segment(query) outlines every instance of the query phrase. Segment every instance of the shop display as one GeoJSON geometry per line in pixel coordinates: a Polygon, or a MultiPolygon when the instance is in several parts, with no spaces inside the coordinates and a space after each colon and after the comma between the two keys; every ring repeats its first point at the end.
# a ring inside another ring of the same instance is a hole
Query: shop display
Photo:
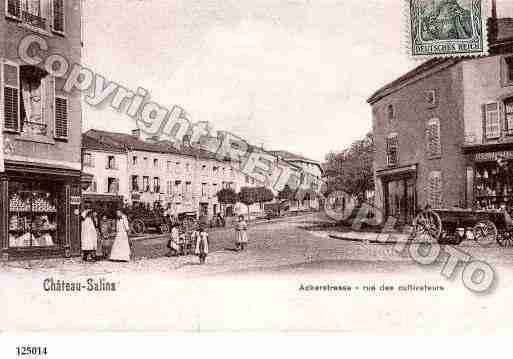
{"type": "Polygon", "coordinates": [[[475,185],[476,207],[480,209],[504,209],[511,210],[513,207],[513,172],[508,162],[501,161],[489,162],[480,164],[476,166],[475,175],[475,185]]]}
{"type": "Polygon", "coordinates": [[[54,203],[54,199],[51,193],[46,191],[19,191],[10,195],[9,204],[9,218],[8,222],[9,238],[9,243],[10,247],[46,247],[55,245],[57,230],[57,209],[54,203]]]}

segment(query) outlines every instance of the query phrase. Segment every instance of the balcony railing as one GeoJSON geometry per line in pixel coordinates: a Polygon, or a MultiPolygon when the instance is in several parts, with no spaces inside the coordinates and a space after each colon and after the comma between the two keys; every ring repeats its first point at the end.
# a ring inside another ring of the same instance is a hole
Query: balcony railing
{"type": "Polygon", "coordinates": [[[46,19],[39,16],[26,11],[22,11],[22,20],[32,26],[42,29],[46,29],[46,19]]]}

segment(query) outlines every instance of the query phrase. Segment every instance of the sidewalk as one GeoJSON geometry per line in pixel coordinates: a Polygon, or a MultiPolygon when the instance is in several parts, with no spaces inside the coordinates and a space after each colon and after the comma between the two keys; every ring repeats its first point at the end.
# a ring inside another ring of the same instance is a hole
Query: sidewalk
{"type": "Polygon", "coordinates": [[[379,243],[383,244],[386,243],[390,244],[399,243],[406,243],[411,240],[411,236],[407,234],[399,233],[386,233],[364,232],[349,231],[345,233],[338,233],[330,232],[328,237],[335,239],[351,241],[369,243],[379,243]]]}

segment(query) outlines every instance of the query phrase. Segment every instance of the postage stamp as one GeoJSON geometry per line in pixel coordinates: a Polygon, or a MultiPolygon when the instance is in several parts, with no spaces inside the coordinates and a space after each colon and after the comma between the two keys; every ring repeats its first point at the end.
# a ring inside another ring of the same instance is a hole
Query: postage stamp
{"type": "Polygon", "coordinates": [[[488,55],[487,32],[486,18],[487,19],[488,0],[407,0],[408,11],[408,43],[410,54],[414,57],[424,57],[479,56],[488,55]]]}

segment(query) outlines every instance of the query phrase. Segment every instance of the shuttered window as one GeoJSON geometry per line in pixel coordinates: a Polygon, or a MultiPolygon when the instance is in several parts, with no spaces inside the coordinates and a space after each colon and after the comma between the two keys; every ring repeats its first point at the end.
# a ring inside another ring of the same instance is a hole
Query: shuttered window
{"type": "Polygon", "coordinates": [[[441,150],[440,127],[440,120],[435,118],[428,121],[426,131],[426,140],[428,157],[439,157],[441,154],[441,150]]]}
{"type": "Polygon", "coordinates": [[[392,166],[399,164],[398,163],[398,138],[396,134],[392,134],[394,135],[389,135],[386,140],[387,165],[392,166]]]}
{"type": "Polygon", "coordinates": [[[441,171],[433,171],[429,173],[428,182],[428,186],[427,190],[428,198],[427,197],[428,205],[434,208],[442,208],[442,178],[441,171]]]}
{"type": "Polygon", "coordinates": [[[65,29],[65,17],[64,4],[64,0],[53,0],[53,31],[56,32],[60,33],[64,33],[65,29]]]}
{"type": "Polygon", "coordinates": [[[4,109],[4,129],[6,130],[18,132],[20,128],[19,124],[20,114],[20,105],[19,82],[19,68],[14,65],[4,64],[3,67],[4,89],[3,93],[4,109]]]}
{"type": "Polygon", "coordinates": [[[504,126],[507,133],[507,135],[513,135],[513,98],[509,98],[504,101],[504,120],[505,118],[504,126]]]}
{"type": "Polygon", "coordinates": [[[484,126],[485,135],[486,139],[492,139],[500,137],[500,124],[499,107],[499,103],[494,102],[492,103],[486,104],[483,106],[484,126]]]}
{"type": "Polygon", "coordinates": [[[11,17],[14,17],[19,19],[21,16],[21,0],[6,0],[6,7],[7,15],[11,17]]]}
{"type": "Polygon", "coordinates": [[[66,139],[68,136],[68,99],[61,97],[55,97],[55,137],[61,139],[66,139]]]}

